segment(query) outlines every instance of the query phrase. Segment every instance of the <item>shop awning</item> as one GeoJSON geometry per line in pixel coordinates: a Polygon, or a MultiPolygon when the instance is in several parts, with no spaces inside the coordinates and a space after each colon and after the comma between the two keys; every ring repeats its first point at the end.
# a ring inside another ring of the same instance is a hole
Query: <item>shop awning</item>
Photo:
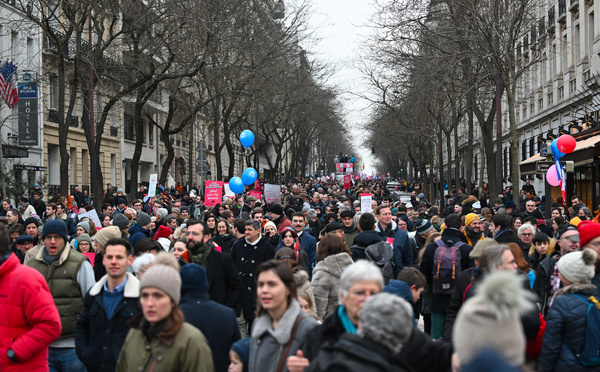
{"type": "MultiPolygon", "coordinates": [[[[584,140],[578,141],[575,150],[571,153],[564,156],[560,161],[573,161],[575,167],[592,163],[599,154],[600,153],[600,149],[598,145],[600,142],[600,135],[595,135],[584,140]]],[[[523,175],[536,174],[536,162],[546,159],[537,153],[519,164],[520,174],[523,175]]]]}

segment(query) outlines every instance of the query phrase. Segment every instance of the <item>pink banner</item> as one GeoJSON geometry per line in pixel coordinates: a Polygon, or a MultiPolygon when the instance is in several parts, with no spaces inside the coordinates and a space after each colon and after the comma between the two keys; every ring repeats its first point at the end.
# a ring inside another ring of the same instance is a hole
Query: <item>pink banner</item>
{"type": "Polygon", "coordinates": [[[204,202],[206,207],[212,207],[222,202],[223,182],[219,181],[207,180],[205,183],[205,198],[204,202]]]}
{"type": "Polygon", "coordinates": [[[257,177],[257,179],[254,184],[254,190],[259,191],[263,190],[262,189],[259,179],[257,177]]]}
{"type": "Polygon", "coordinates": [[[257,200],[261,200],[262,198],[262,193],[259,191],[249,191],[249,195],[252,196],[254,196],[257,200]]]}
{"type": "Polygon", "coordinates": [[[352,180],[352,176],[350,175],[344,175],[344,189],[349,189],[351,188],[352,180]]]}

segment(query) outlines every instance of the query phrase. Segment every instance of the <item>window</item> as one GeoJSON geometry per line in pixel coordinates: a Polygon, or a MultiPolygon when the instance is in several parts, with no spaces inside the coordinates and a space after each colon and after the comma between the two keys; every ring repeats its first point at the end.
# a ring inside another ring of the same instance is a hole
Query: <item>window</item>
{"type": "Polygon", "coordinates": [[[152,123],[150,122],[148,122],[148,128],[149,144],[152,145],[153,145],[154,141],[154,127],[152,123]]]}
{"type": "Polygon", "coordinates": [[[551,91],[550,94],[549,92],[547,96],[548,102],[548,106],[551,106],[553,103],[553,94],[551,91]]]}
{"type": "Polygon", "coordinates": [[[569,92],[570,94],[574,94],[576,91],[576,78],[570,80],[569,85],[569,92]]]}
{"type": "Polygon", "coordinates": [[[536,103],[532,102],[530,104],[530,115],[532,115],[533,117],[535,110],[535,104],[536,103]]]}
{"type": "Polygon", "coordinates": [[[564,98],[564,86],[559,86],[558,89],[558,99],[560,100],[564,98]]]}
{"type": "Polygon", "coordinates": [[[543,109],[543,98],[539,98],[538,101],[538,112],[541,112],[543,109]]]}
{"type": "Polygon", "coordinates": [[[573,63],[577,63],[581,58],[581,53],[580,26],[578,23],[574,28],[574,39],[573,37],[574,42],[573,59],[573,63]]]}
{"type": "Polygon", "coordinates": [[[587,24],[588,30],[588,35],[586,39],[587,43],[586,44],[586,56],[588,56],[591,60],[591,58],[593,51],[593,44],[595,36],[594,14],[593,12],[589,14],[589,20],[587,24]]]}
{"type": "Polygon", "coordinates": [[[562,36],[561,51],[561,67],[563,72],[565,72],[567,68],[567,62],[568,64],[567,57],[567,51],[568,53],[567,44],[567,36],[566,34],[562,36]]]}
{"type": "Polygon", "coordinates": [[[124,136],[126,140],[135,141],[134,121],[133,116],[129,115],[130,114],[125,114],[124,119],[124,125],[125,131],[124,136]]]}
{"type": "Polygon", "coordinates": [[[49,79],[49,98],[48,102],[50,111],[51,110],[57,110],[58,108],[58,95],[59,81],[57,76],[55,75],[51,75],[49,79]]]}

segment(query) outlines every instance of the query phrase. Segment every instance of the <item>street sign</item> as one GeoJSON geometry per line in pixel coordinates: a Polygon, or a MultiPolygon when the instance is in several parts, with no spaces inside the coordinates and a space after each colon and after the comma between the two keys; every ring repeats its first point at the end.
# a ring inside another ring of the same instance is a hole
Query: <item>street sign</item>
{"type": "MultiPolygon", "coordinates": [[[[546,174],[548,170],[551,166],[555,164],[555,162],[553,161],[540,161],[536,162],[536,173],[542,174],[546,174]]],[[[564,167],[566,164],[565,162],[561,162],[561,163],[564,167]]]]}
{"type": "Polygon", "coordinates": [[[17,170],[22,170],[41,171],[47,171],[47,167],[34,166],[26,165],[14,165],[14,169],[17,170]]]}
{"type": "Polygon", "coordinates": [[[24,147],[6,145],[2,145],[2,154],[4,158],[25,158],[29,157],[28,148],[24,147]]]}

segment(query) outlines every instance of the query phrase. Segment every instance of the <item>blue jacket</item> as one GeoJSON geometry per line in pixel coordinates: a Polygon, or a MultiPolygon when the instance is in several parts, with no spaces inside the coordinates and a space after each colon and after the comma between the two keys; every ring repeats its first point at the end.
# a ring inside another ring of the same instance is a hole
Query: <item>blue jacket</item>
{"type": "Polygon", "coordinates": [[[230,308],[215,302],[209,299],[206,271],[202,266],[190,263],[181,267],[182,286],[181,297],[179,308],[183,313],[186,321],[200,330],[206,338],[211,348],[215,372],[226,372],[230,363],[229,352],[233,343],[241,338],[240,332],[234,311],[230,308]]]}
{"type": "Polygon", "coordinates": [[[381,228],[380,221],[376,223],[375,229],[384,240],[390,238],[394,239],[393,247],[395,267],[394,270],[394,277],[405,267],[413,267],[413,256],[411,246],[406,232],[400,229],[395,221],[391,221],[385,230],[381,228]]]}
{"type": "Polygon", "coordinates": [[[144,238],[150,238],[152,237],[152,233],[150,230],[144,229],[141,227],[134,224],[129,229],[129,240],[133,248],[134,247],[135,248],[136,243],[140,240],[144,238]]]}
{"type": "Polygon", "coordinates": [[[553,302],[548,315],[543,341],[541,354],[539,360],[538,371],[567,371],[571,372],[592,371],[595,367],[585,367],[581,365],[575,356],[575,352],[580,353],[584,348],[587,320],[587,305],[579,298],[571,294],[575,293],[587,297],[596,294],[596,287],[590,284],[578,284],[565,287],[560,289],[553,302]]]}

